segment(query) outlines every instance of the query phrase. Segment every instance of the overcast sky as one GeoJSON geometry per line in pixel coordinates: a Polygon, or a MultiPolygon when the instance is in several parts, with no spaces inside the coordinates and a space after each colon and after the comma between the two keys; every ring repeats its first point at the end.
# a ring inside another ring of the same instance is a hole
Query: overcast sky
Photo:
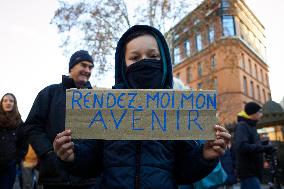
{"type": "MultiPolygon", "coordinates": [[[[57,0],[0,0],[0,81],[0,97],[7,92],[11,92],[15,94],[18,100],[18,105],[24,121],[28,113],[37,94],[40,90],[48,85],[61,82],[61,74],[68,74],[68,58],[64,57],[62,53],[62,49],[59,48],[60,40],[55,26],[49,24],[58,5],[57,0]]],[[[283,36],[284,26],[283,22],[280,18],[284,18],[284,1],[280,0],[246,0],[249,5],[266,28],[267,46],[267,61],[270,71],[269,75],[272,94],[272,99],[277,102],[283,99],[284,93],[283,80],[284,82],[284,69],[283,50],[284,40],[283,36]]],[[[110,87],[114,80],[110,73],[101,86],[110,87]]]]}

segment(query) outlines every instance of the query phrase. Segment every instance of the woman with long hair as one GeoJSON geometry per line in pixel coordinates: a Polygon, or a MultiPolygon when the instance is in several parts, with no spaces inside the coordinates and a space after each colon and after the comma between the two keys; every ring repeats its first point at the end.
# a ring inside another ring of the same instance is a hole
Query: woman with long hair
{"type": "Polygon", "coordinates": [[[17,106],[17,101],[14,95],[10,93],[6,93],[1,99],[0,108],[0,189],[12,189],[15,180],[16,174],[16,164],[22,159],[24,154],[26,150],[25,133],[23,127],[23,122],[17,106]]]}

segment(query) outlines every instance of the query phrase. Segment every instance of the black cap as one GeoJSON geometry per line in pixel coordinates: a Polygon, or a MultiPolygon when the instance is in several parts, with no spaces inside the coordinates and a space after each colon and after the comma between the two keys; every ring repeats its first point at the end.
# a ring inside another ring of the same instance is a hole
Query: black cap
{"type": "Polygon", "coordinates": [[[93,60],[92,56],[88,53],[89,52],[84,50],[81,50],[77,51],[73,54],[72,55],[70,58],[69,65],[69,73],[71,69],[77,64],[83,61],[87,61],[93,64],[93,60]]]}
{"type": "Polygon", "coordinates": [[[250,102],[246,104],[244,109],[247,115],[251,115],[257,113],[261,108],[262,107],[258,104],[254,102],[250,102]]]}

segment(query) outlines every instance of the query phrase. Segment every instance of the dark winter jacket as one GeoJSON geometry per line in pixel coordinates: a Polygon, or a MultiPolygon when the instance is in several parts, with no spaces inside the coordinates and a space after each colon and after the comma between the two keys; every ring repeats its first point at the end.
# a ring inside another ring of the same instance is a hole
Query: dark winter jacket
{"type": "Polygon", "coordinates": [[[28,149],[28,145],[25,136],[26,138],[25,132],[23,126],[23,124],[20,124],[20,126],[13,128],[11,128],[0,126],[0,170],[4,169],[7,166],[12,163],[20,163],[28,149]]]}
{"type": "MultiPolygon", "coordinates": [[[[192,183],[206,176],[213,170],[217,163],[217,160],[208,161],[203,158],[202,150],[203,146],[194,141],[103,141],[103,157],[102,188],[113,189],[113,188],[120,189],[139,189],[172,189],[177,188],[177,183],[192,183]]],[[[114,89],[128,88],[125,77],[124,47],[127,36],[136,31],[143,29],[151,32],[157,39],[163,64],[163,70],[165,83],[164,88],[172,88],[173,82],[172,67],[168,47],[164,38],[158,30],[148,26],[133,26],[122,36],[117,45],[115,59],[115,84],[114,89]]],[[[76,146],[75,156],[75,165],[77,173],[86,173],[86,170],[92,171],[96,169],[99,161],[97,156],[100,150],[98,143],[93,145],[84,145],[76,146]]]]}
{"type": "MultiPolygon", "coordinates": [[[[63,169],[62,163],[59,160],[56,155],[53,151],[53,146],[52,144],[55,137],[58,133],[65,130],[65,117],[66,89],[72,88],[76,88],[74,81],[70,78],[66,76],[62,76],[62,83],[58,84],[51,85],[47,87],[40,91],[35,100],[27,119],[25,123],[26,127],[29,128],[29,140],[36,153],[39,158],[40,165],[39,174],[39,182],[45,185],[82,185],[94,183],[96,179],[89,179],[77,177],[73,176],[63,169]]],[[[86,84],[86,88],[92,88],[89,82],[86,84]]]]}
{"type": "Polygon", "coordinates": [[[257,132],[256,125],[257,121],[249,119],[245,112],[241,112],[238,117],[238,122],[235,131],[234,143],[236,158],[236,163],[237,173],[240,178],[245,178],[255,176],[261,178],[263,167],[263,152],[270,150],[271,146],[263,145],[261,144],[259,136],[257,132]]]}

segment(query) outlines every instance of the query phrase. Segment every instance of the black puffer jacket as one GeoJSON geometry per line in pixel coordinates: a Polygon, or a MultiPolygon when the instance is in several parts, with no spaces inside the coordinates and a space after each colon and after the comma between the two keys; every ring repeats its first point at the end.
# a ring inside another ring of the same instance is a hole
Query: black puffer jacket
{"type": "MultiPolygon", "coordinates": [[[[210,173],[216,165],[218,161],[208,161],[203,158],[202,153],[203,146],[194,141],[105,141],[103,145],[103,161],[102,188],[113,189],[141,189],[172,189],[177,188],[178,183],[191,183],[201,179],[210,173]]],[[[142,29],[151,32],[157,39],[163,63],[164,81],[165,79],[164,88],[172,88],[173,83],[172,67],[168,47],[162,34],[154,28],[147,26],[133,26],[122,36],[118,43],[116,50],[115,77],[115,86],[112,88],[127,88],[125,73],[124,53],[125,39],[132,33],[142,29]]],[[[98,154],[102,153],[97,142],[92,145],[77,145],[75,151],[76,156],[74,168],[78,174],[86,174],[96,170],[99,164],[98,154]]]]}
{"type": "Polygon", "coordinates": [[[27,152],[28,146],[25,136],[25,132],[23,126],[23,124],[20,124],[20,126],[13,128],[11,128],[0,126],[0,169],[2,169],[9,164],[13,162],[19,163],[23,158],[26,152],[27,152]]]}
{"type": "MultiPolygon", "coordinates": [[[[51,85],[47,87],[40,91],[35,100],[31,110],[25,123],[26,127],[29,128],[29,140],[40,160],[39,182],[45,185],[66,185],[70,186],[85,185],[95,183],[94,177],[89,179],[77,177],[70,174],[64,169],[62,163],[58,160],[56,155],[53,151],[53,146],[52,144],[56,134],[65,130],[65,117],[66,89],[72,88],[76,88],[74,81],[70,78],[66,76],[62,76],[62,83],[58,84],[51,85]]],[[[86,88],[91,88],[89,81],[86,85],[86,88]]],[[[81,140],[76,142],[82,142],[81,140]]]]}

